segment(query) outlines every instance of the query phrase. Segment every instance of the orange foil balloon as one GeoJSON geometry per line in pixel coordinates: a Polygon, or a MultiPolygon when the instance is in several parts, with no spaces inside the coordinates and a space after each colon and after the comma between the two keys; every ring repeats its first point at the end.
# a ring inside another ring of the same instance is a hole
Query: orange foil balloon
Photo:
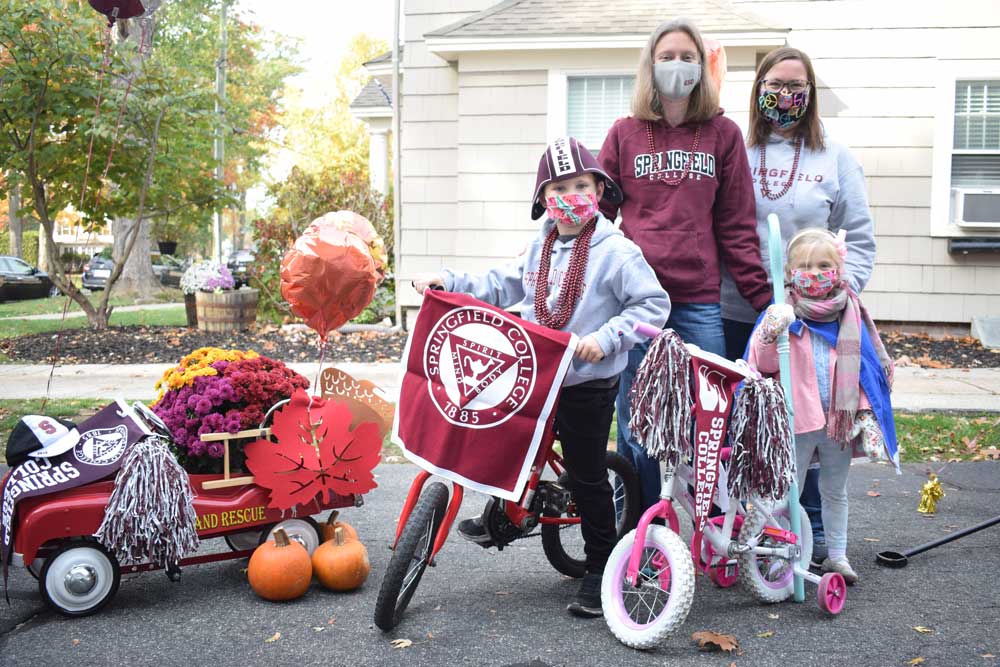
{"type": "Polygon", "coordinates": [[[341,228],[341,223],[334,219],[329,219],[329,214],[314,221],[283,258],[280,272],[282,297],[290,304],[292,312],[304,319],[306,323],[323,337],[359,314],[372,300],[381,275],[368,243],[358,234],[341,228]]]}
{"type": "Polygon", "coordinates": [[[368,245],[376,270],[379,274],[379,284],[384,279],[388,266],[387,254],[384,243],[369,220],[353,211],[342,210],[328,213],[314,221],[311,226],[322,224],[331,224],[337,228],[354,233],[368,245]]]}

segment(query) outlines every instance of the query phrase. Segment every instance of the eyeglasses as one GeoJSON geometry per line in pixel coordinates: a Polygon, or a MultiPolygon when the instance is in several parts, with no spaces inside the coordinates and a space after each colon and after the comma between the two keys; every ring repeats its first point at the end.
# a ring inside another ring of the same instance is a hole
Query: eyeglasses
{"type": "Polygon", "coordinates": [[[801,93],[807,89],[809,85],[808,81],[799,80],[793,81],[784,81],[776,79],[765,79],[761,82],[767,92],[778,93],[785,89],[792,93],[801,93]]]}

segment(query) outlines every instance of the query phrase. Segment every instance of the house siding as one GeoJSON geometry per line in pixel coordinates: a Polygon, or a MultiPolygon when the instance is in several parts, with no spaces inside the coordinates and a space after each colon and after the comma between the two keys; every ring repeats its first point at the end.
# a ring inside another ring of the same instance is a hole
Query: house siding
{"type": "MultiPolygon", "coordinates": [[[[938,90],[935,86],[938,68],[988,61],[1000,78],[1000,3],[971,0],[947,4],[927,2],[895,3],[827,2],[736,2],[737,6],[793,27],[787,43],[809,53],[817,74],[822,117],[831,136],[848,146],[864,167],[878,246],[875,270],[864,298],[876,319],[915,322],[969,323],[973,317],[1000,313],[1000,254],[955,255],[948,252],[948,238],[932,234],[945,224],[931,225],[931,190],[942,185],[932,180],[938,90]]],[[[996,236],[988,230],[976,230],[974,236],[996,236]]]]}
{"type": "Polygon", "coordinates": [[[440,270],[457,251],[455,226],[457,218],[459,103],[457,66],[427,51],[424,33],[472,15],[493,4],[492,0],[409,0],[405,3],[404,24],[403,74],[401,83],[400,170],[401,235],[397,273],[397,297],[410,319],[420,299],[409,283],[414,274],[440,270]]]}
{"type": "MultiPolygon", "coordinates": [[[[948,237],[941,235],[942,221],[930,219],[932,191],[942,185],[933,181],[935,135],[940,98],[936,80],[939,68],[984,63],[1000,78],[1000,2],[976,0],[941,5],[926,0],[907,3],[874,3],[854,1],[736,0],[737,8],[755,13],[769,23],[789,26],[788,43],[809,53],[815,63],[820,109],[830,136],[847,145],[864,167],[878,244],[877,264],[864,299],[878,320],[967,323],[975,316],[1000,313],[1000,254],[953,255],[948,252],[948,237]]],[[[408,283],[413,274],[447,266],[478,271],[516,255],[538,228],[528,215],[537,161],[550,130],[549,114],[564,111],[549,108],[549,70],[584,68],[598,70],[635,69],[636,50],[464,53],[452,64],[427,51],[422,35],[495,4],[489,0],[419,0],[407,3],[402,114],[402,239],[398,294],[403,307],[416,307],[420,300],[408,283]]],[[[720,98],[727,114],[745,130],[758,49],[751,47],[727,47],[729,69],[720,98]]],[[[980,229],[975,236],[999,235],[980,229]]]]}

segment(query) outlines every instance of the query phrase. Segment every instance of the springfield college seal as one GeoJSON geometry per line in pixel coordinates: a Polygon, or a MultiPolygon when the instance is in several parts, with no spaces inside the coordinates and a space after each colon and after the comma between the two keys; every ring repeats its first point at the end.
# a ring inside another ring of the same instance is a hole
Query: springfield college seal
{"type": "Polygon", "coordinates": [[[531,396],[536,377],[536,355],[532,344],[524,329],[512,320],[487,309],[470,306],[451,310],[437,321],[427,338],[423,358],[427,387],[434,404],[445,419],[456,426],[481,429],[493,427],[506,421],[520,410],[531,396]]]}

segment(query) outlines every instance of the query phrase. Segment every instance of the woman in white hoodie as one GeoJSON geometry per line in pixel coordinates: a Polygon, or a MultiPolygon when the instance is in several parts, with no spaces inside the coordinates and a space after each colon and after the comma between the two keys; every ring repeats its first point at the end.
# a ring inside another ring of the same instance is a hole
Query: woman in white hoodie
{"type": "MultiPolygon", "coordinates": [[[[856,294],[860,294],[871,276],[875,254],[875,238],[862,167],[846,148],[826,136],[820,117],[815,73],[809,57],[798,49],[786,47],[771,51],[760,63],[751,96],[747,153],[753,179],[758,229],[764,266],[768,273],[767,216],[773,212],[779,217],[783,239],[788,240],[804,229],[816,226],[834,232],[843,229],[846,233],[847,256],[845,277],[856,294]]],[[[727,356],[734,360],[743,356],[758,314],[740,295],[728,273],[723,271],[721,304],[727,356]]],[[[802,491],[802,503],[810,516],[814,534],[814,558],[826,556],[816,470],[811,470],[802,491]]]]}

